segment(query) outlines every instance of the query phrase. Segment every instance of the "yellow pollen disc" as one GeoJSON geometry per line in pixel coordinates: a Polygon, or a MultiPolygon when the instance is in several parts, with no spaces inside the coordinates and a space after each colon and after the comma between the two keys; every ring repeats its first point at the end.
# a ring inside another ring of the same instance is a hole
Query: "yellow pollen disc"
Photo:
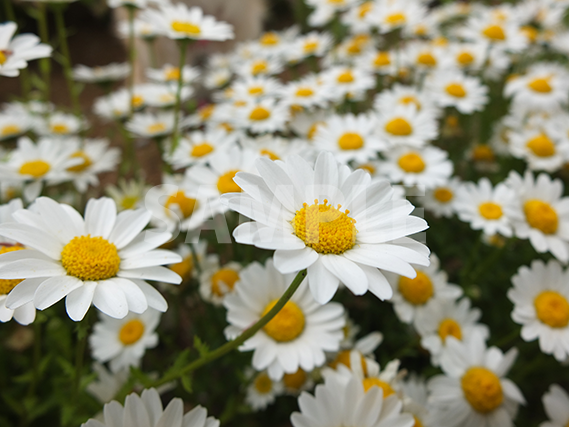
{"type": "Polygon", "coordinates": [[[421,110],[421,104],[418,99],[413,96],[405,96],[399,99],[399,103],[405,105],[413,104],[418,109],[416,110],[421,110]]]}
{"type": "Polygon", "coordinates": [[[314,93],[312,89],[308,88],[300,88],[296,91],[295,95],[298,97],[305,97],[312,96],[314,93]]]}
{"type": "Polygon", "coordinates": [[[166,80],[170,81],[177,80],[180,78],[180,70],[178,67],[174,67],[166,70],[165,75],[166,80]]]}
{"type": "Polygon", "coordinates": [[[210,144],[206,142],[203,143],[194,145],[192,148],[191,153],[190,153],[192,157],[202,157],[214,151],[214,147],[210,144]]]}
{"type": "Polygon", "coordinates": [[[461,98],[465,97],[467,93],[463,86],[460,84],[456,83],[452,83],[452,84],[447,85],[445,89],[448,94],[455,97],[460,98],[461,98]]]}
{"type": "Polygon", "coordinates": [[[339,5],[344,4],[345,0],[326,0],[329,2],[327,3],[333,4],[337,4],[339,5]]]}
{"type": "Polygon", "coordinates": [[[352,42],[348,45],[347,52],[354,55],[361,53],[361,45],[358,43],[354,41],[355,42],[352,42]]]}
{"type": "Polygon", "coordinates": [[[74,166],[67,168],[68,171],[77,173],[83,171],[93,164],[92,161],[88,155],[83,151],[77,151],[70,156],[72,158],[78,158],[82,159],[82,163],[80,163],[74,166]]]}
{"type": "Polygon", "coordinates": [[[534,299],[534,305],[537,317],[540,321],[553,328],[565,328],[569,323],[569,303],[567,298],[555,291],[543,291],[534,299]]]}
{"type": "Polygon", "coordinates": [[[425,168],[425,164],[422,158],[417,152],[411,152],[404,155],[399,158],[398,163],[399,167],[408,173],[418,173],[422,172],[425,168]]]}
{"type": "Polygon", "coordinates": [[[359,166],[359,169],[362,169],[366,171],[372,175],[374,175],[376,171],[376,169],[373,164],[367,163],[359,166]]]}
{"type": "Polygon", "coordinates": [[[526,145],[536,156],[541,157],[548,157],[552,156],[556,153],[555,144],[544,134],[540,134],[540,135],[530,140],[526,145]]]}
{"type": "Polygon", "coordinates": [[[166,130],[166,126],[162,123],[154,123],[156,124],[149,125],[147,128],[147,132],[150,134],[154,134],[162,132],[166,130]]]}
{"type": "Polygon", "coordinates": [[[43,176],[48,173],[51,168],[50,164],[42,160],[33,160],[35,161],[30,161],[23,163],[18,172],[23,175],[30,175],[34,177],[34,178],[38,178],[43,176]]]}
{"type": "Polygon", "coordinates": [[[403,276],[399,278],[398,288],[403,297],[410,303],[414,305],[423,305],[433,296],[434,290],[433,285],[428,275],[420,271],[417,271],[417,276],[412,279],[403,276]]]}
{"type": "Polygon", "coordinates": [[[131,101],[131,105],[136,108],[140,107],[142,106],[144,102],[144,98],[142,96],[136,95],[132,97],[131,101]]]}
{"type": "Polygon", "coordinates": [[[412,427],[424,427],[423,423],[421,422],[419,418],[417,418],[414,414],[413,419],[414,417],[414,423],[412,427]]]}
{"type": "MultiPolygon", "coordinates": [[[[339,352],[334,361],[331,362],[330,365],[333,369],[337,369],[338,364],[342,364],[351,369],[351,362],[350,356],[351,350],[343,350],[339,352]]],[[[360,361],[361,365],[364,375],[367,375],[367,363],[363,355],[360,354],[360,361]]]]}
{"type": "Polygon", "coordinates": [[[119,332],[119,340],[125,345],[131,345],[137,342],[141,338],[143,334],[145,329],[145,325],[141,321],[137,319],[133,319],[124,324],[121,328],[119,332]]]}
{"type": "Polygon", "coordinates": [[[368,1],[359,6],[358,10],[358,14],[359,18],[363,18],[372,10],[373,6],[373,2],[372,1],[368,1]]]}
{"type": "Polygon", "coordinates": [[[199,26],[188,22],[179,21],[176,21],[172,22],[171,27],[174,31],[184,33],[190,37],[194,36],[198,36],[201,32],[201,30],[199,26]]]}
{"type": "Polygon", "coordinates": [[[185,281],[188,280],[191,276],[193,269],[193,259],[191,255],[185,257],[181,262],[174,264],[170,265],[169,268],[180,276],[184,282],[185,281]]]}
{"type": "Polygon", "coordinates": [[[165,204],[165,209],[168,209],[172,204],[178,205],[180,211],[184,218],[189,218],[198,207],[199,203],[196,199],[187,197],[183,191],[177,191],[177,192],[169,196],[165,204]]]}
{"type": "Polygon", "coordinates": [[[406,21],[406,17],[403,13],[399,12],[388,15],[385,19],[385,22],[392,25],[403,25],[406,21]]]}
{"type": "Polygon", "coordinates": [[[292,104],[291,106],[290,104],[290,111],[293,116],[298,113],[302,112],[305,109],[300,105],[296,104],[292,104]]]}
{"type": "Polygon", "coordinates": [[[122,208],[125,209],[131,209],[135,206],[139,199],[137,196],[126,196],[124,197],[123,197],[120,203],[122,208]]]}
{"type": "Polygon", "coordinates": [[[2,136],[6,136],[18,134],[21,132],[21,128],[19,126],[15,125],[7,125],[3,127],[0,133],[2,136]]]}
{"type": "Polygon", "coordinates": [[[67,125],[61,123],[51,124],[51,129],[52,133],[59,134],[65,134],[69,132],[69,129],[67,125]]]}
{"type": "Polygon", "coordinates": [[[417,61],[418,63],[429,67],[433,67],[436,66],[437,62],[436,58],[430,53],[422,53],[417,57],[417,61]]]}
{"type": "Polygon", "coordinates": [[[257,107],[250,112],[249,119],[251,120],[258,121],[262,121],[268,119],[271,115],[270,111],[262,107],[257,107]]]}
{"type": "Polygon", "coordinates": [[[494,151],[492,149],[489,145],[483,144],[485,145],[478,145],[473,148],[472,153],[472,157],[474,161],[490,162],[495,159],[494,151]]]}
{"type": "Polygon", "coordinates": [[[533,27],[528,25],[529,26],[522,26],[520,29],[523,34],[527,37],[530,42],[535,42],[537,38],[539,33],[537,29],[533,27]]]}
{"type": "Polygon", "coordinates": [[[219,126],[225,130],[225,131],[229,133],[233,132],[234,128],[228,123],[224,122],[222,124],[221,122],[219,126]]]}
{"type": "Polygon", "coordinates": [[[259,86],[254,86],[250,88],[249,87],[248,93],[251,95],[261,95],[265,92],[264,91],[263,87],[259,86]]]}
{"type": "Polygon", "coordinates": [[[484,414],[493,411],[502,404],[503,398],[503,393],[500,380],[496,374],[489,370],[483,367],[473,367],[468,369],[461,379],[461,386],[465,397],[474,410],[484,414]]]}
{"type": "Polygon", "coordinates": [[[259,151],[262,156],[270,157],[269,158],[274,161],[276,160],[280,160],[280,158],[277,154],[270,150],[266,149],[263,149],[259,151]]]}
{"type": "MultiPolygon", "coordinates": [[[[0,279],[0,295],[5,295],[9,293],[16,285],[23,281],[23,279],[0,279]]],[[[0,246],[0,254],[22,250],[25,248],[21,246],[0,246]]]]}
{"type": "Polygon", "coordinates": [[[558,216],[554,208],[547,203],[536,199],[525,201],[524,208],[524,212],[527,221],[530,226],[539,230],[545,234],[553,234],[557,231],[558,225],[558,216]]]}
{"type": "Polygon", "coordinates": [[[348,216],[349,210],[344,213],[340,212],[341,204],[336,209],[325,200],[323,204],[319,204],[317,199],[311,206],[304,202],[303,208],[297,211],[292,223],[295,235],[301,239],[306,245],[319,253],[328,254],[341,254],[350,249],[355,245],[357,230],[355,226],[356,221],[348,216]]]}
{"type": "Polygon", "coordinates": [[[278,44],[280,40],[278,36],[278,35],[273,32],[266,32],[260,39],[260,44],[262,45],[269,46],[273,46],[278,44]]]}
{"type": "Polygon", "coordinates": [[[287,388],[295,390],[299,390],[306,381],[307,377],[306,372],[300,368],[295,373],[289,374],[285,373],[283,377],[283,383],[287,388]]]}
{"type": "Polygon", "coordinates": [[[486,202],[480,204],[478,208],[481,216],[486,219],[491,220],[496,220],[502,217],[503,214],[501,206],[495,203],[491,202],[486,202]]]}
{"type": "Polygon", "coordinates": [[[446,203],[450,202],[453,198],[453,192],[449,188],[441,187],[440,187],[435,189],[433,193],[433,197],[438,201],[442,203],[446,203]]]}
{"type": "Polygon", "coordinates": [[[413,127],[406,119],[398,117],[386,123],[385,128],[384,128],[386,132],[396,136],[409,136],[413,131],[413,127]]]}
{"type": "Polygon", "coordinates": [[[76,277],[84,281],[96,281],[105,280],[115,276],[118,271],[121,260],[114,244],[101,237],[93,237],[88,235],[84,236],[76,236],[65,245],[61,253],[61,262],[68,275],[76,277]]]}
{"type": "Polygon", "coordinates": [[[445,342],[447,337],[452,336],[460,341],[462,338],[462,331],[460,325],[454,319],[446,318],[440,322],[438,330],[438,334],[442,341],[445,342]]]}
{"type": "Polygon", "coordinates": [[[552,91],[552,88],[549,83],[549,78],[536,78],[527,84],[527,86],[531,89],[536,92],[543,93],[548,93],[552,91]]]}
{"type": "Polygon", "coordinates": [[[246,105],[247,104],[246,101],[240,100],[233,102],[234,107],[235,106],[238,107],[242,107],[246,105]]]}
{"type": "Polygon", "coordinates": [[[350,72],[349,70],[344,72],[337,77],[337,81],[340,83],[350,83],[354,81],[354,77],[351,71],[350,72]]]}
{"type": "Polygon", "coordinates": [[[307,138],[312,141],[316,133],[318,126],[323,124],[325,123],[321,121],[317,121],[311,126],[307,134],[307,138]]]}
{"type": "Polygon", "coordinates": [[[233,290],[235,283],[239,280],[239,276],[238,272],[232,269],[228,268],[223,268],[214,273],[211,279],[211,283],[212,293],[217,296],[222,297],[225,293],[222,289],[222,283],[226,285],[230,290],[233,290]]]}
{"type": "Polygon", "coordinates": [[[391,61],[389,52],[378,52],[374,60],[374,65],[378,67],[386,66],[391,64],[391,61]]]}
{"type": "Polygon", "coordinates": [[[218,191],[222,194],[232,192],[241,192],[241,189],[233,180],[234,177],[239,170],[231,170],[220,176],[218,180],[217,185],[218,191]]]}
{"type": "Polygon", "coordinates": [[[471,64],[474,60],[475,59],[473,55],[468,52],[462,52],[456,56],[458,57],[456,58],[458,63],[464,66],[467,66],[471,64]]]}
{"type": "Polygon", "coordinates": [[[318,47],[318,42],[314,41],[310,41],[305,43],[303,49],[305,54],[309,54],[314,52],[318,47]]]}
{"type": "Polygon", "coordinates": [[[257,392],[261,394],[265,394],[269,393],[272,389],[272,381],[268,376],[266,373],[261,373],[255,378],[254,382],[254,386],[257,392]]]}
{"type": "Polygon", "coordinates": [[[266,72],[268,68],[267,64],[266,62],[261,60],[262,61],[257,61],[253,64],[252,69],[252,74],[255,75],[266,72]]]}
{"type": "Polygon", "coordinates": [[[201,108],[198,113],[200,117],[203,121],[207,120],[212,114],[215,108],[215,104],[210,104],[201,108]]]}
{"type": "Polygon", "coordinates": [[[364,378],[363,383],[364,391],[366,392],[370,390],[373,386],[377,386],[383,390],[383,397],[384,399],[391,395],[396,394],[390,384],[379,379],[379,378],[372,377],[370,378],[364,378]]]}
{"type": "Polygon", "coordinates": [[[342,135],[338,140],[338,144],[341,150],[356,150],[362,148],[364,145],[364,140],[358,133],[347,132],[342,135]]]}
{"type": "Polygon", "coordinates": [[[5,53],[3,52],[5,51],[0,50],[0,65],[2,65],[7,61],[7,57],[5,53]]]}
{"type": "Polygon", "coordinates": [[[498,25],[490,25],[483,30],[482,33],[484,36],[494,41],[501,41],[505,40],[506,36],[504,31],[502,27],[498,25]]]}
{"type": "MultiPolygon", "coordinates": [[[[299,336],[303,331],[305,326],[305,318],[304,314],[297,304],[292,301],[288,301],[272,320],[264,326],[263,329],[268,336],[279,342],[288,342],[293,340],[299,336]]],[[[261,316],[263,316],[271,310],[278,301],[279,300],[274,300],[266,306],[261,316]]]]}

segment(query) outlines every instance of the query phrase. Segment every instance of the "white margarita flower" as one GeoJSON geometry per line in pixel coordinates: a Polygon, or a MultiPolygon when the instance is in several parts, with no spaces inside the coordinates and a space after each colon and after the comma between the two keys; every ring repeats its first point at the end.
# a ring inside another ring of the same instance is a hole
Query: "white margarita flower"
{"type": "Polygon", "coordinates": [[[150,187],[146,185],[143,181],[139,181],[133,180],[127,181],[123,179],[119,179],[118,186],[107,186],[105,191],[109,197],[113,198],[119,211],[127,209],[133,209],[142,207],[145,196],[150,187]]]}
{"type": "Polygon", "coordinates": [[[378,93],[374,100],[374,109],[379,112],[389,114],[396,105],[414,106],[417,111],[427,111],[434,115],[437,115],[437,108],[435,105],[434,101],[427,92],[420,90],[415,86],[406,86],[396,83],[393,86],[378,93]]]}
{"type": "Polygon", "coordinates": [[[282,87],[281,83],[277,79],[262,75],[257,76],[249,76],[239,79],[232,83],[232,84],[228,90],[231,94],[231,99],[235,101],[240,101],[251,102],[262,98],[271,97],[275,97],[280,91],[282,87]]]}
{"type": "Polygon", "coordinates": [[[161,83],[177,83],[181,74],[183,84],[191,84],[197,79],[200,73],[196,67],[192,67],[188,65],[184,65],[180,71],[180,67],[169,64],[165,64],[159,69],[146,69],[146,75],[150,80],[161,83]]]}
{"type": "Polygon", "coordinates": [[[74,115],[61,112],[54,112],[48,116],[45,120],[37,120],[35,128],[36,132],[42,135],[54,137],[66,137],[75,135],[85,128],[87,124],[84,120],[74,115]]]}
{"type": "Polygon", "coordinates": [[[457,194],[461,185],[459,178],[453,177],[446,183],[439,185],[427,190],[424,196],[419,199],[421,203],[425,208],[427,210],[437,217],[452,217],[456,211],[455,207],[455,203],[457,199],[457,194]]]}
{"type": "Polygon", "coordinates": [[[521,336],[526,341],[531,341],[538,338],[541,351],[547,354],[553,354],[558,361],[565,361],[569,353],[569,290],[568,273],[562,270],[561,265],[557,262],[551,259],[547,265],[539,260],[534,260],[529,268],[523,265],[512,278],[513,288],[508,291],[508,297],[514,304],[512,315],[514,321],[522,325],[521,336]]]}
{"type": "Polygon", "coordinates": [[[215,129],[203,132],[199,131],[191,132],[182,136],[175,150],[170,154],[169,149],[165,154],[165,160],[172,165],[173,169],[181,169],[196,164],[206,164],[214,154],[219,150],[223,150],[233,143],[235,139],[232,135],[228,135],[223,129],[215,129]]]}
{"type": "Polygon", "coordinates": [[[301,35],[294,40],[284,54],[288,62],[296,63],[307,57],[313,56],[318,57],[324,56],[329,50],[333,44],[333,38],[329,33],[317,32],[314,31],[307,34],[301,35]]]}
{"type": "MultiPolygon", "coordinates": [[[[174,84],[160,84],[150,83],[148,84],[140,85],[139,89],[140,89],[146,105],[158,108],[166,108],[175,106],[176,100],[177,86],[174,84]]],[[[182,103],[187,101],[193,93],[193,89],[189,85],[184,85],[180,92],[180,99],[182,103]]]]}
{"type": "Polygon", "coordinates": [[[308,22],[310,26],[322,26],[331,20],[337,12],[343,11],[358,3],[358,0],[307,0],[306,3],[314,9],[308,17],[308,22]]]}
{"type": "Polygon", "coordinates": [[[251,379],[251,384],[247,387],[245,400],[251,407],[255,411],[263,410],[275,401],[276,397],[282,394],[284,390],[284,387],[282,381],[277,381],[271,380],[266,371],[255,373],[252,369],[250,373],[251,379]]]}
{"type": "MultiPolygon", "coordinates": [[[[270,322],[240,347],[241,351],[254,350],[252,366],[258,370],[267,369],[269,376],[275,380],[281,380],[284,373],[293,374],[300,368],[308,372],[326,363],[325,351],[337,351],[343,336],[342,328],[345,322],[343,307],[338,303],[318,304],[311,294],[305,282],[270,322]]],[[[224,331],[228,339],[234,339],[269,311],[277,302],[294,278],[294,274],[280,274],[273,265],[273,261],[269,259],[264,266],[256,262],[250,264],[241,271],[233,293],[225,297],[224,306],[228,309],[227,318],[230,325],[224,331]]]]}
{"type": "Polygon", "coordinates": [[[467,114],[471,114],[475,111],[481,111],[488,101],[488,88],[482,85],[479,78],[467,76],[460,71],[446,70],[435,74],[429,77],[428,82],[429,89],[435,102],[441,107],[445,107],[454,106],[460,113],[467,114]]]}
{"type": "Polygon", "coordinates": [[[381,1],[370,13],[366,18],[368,22],[374,23],[378,28],[380,33],[387,33],[399,28],[409,28],[419,23],[424,17],[426,13],[426,9],[420,0],[393,0],[391,1],[381,1]]]}
{"type": "Polygon", "coordinates": [[[525,399],[516,385],[505,376],[512,365],[517,355],[516,349],[512,349],[504,355],[497,347],[486,348],[482,335],[474,334],[470,340],[460,342],[449,336],[448,348],[442,360],[442,368],[445,375],[439,375],[432,378],[428,384],[430,393],[429,402],[434,414],[434,418],[437,424],[452,427],[466,426],[503,427],[512,427],[519,404],[525,404],[525,399]]]}
{"type": "Polygon", "coordinates": [[[5,111],[0,114],[0,141],[13,138],[24,134],[34,126],[35,118],[25,111],[21,112],[15,112],[5,111]]]}
{"type": "Polygon", "coordinates": [[[84,65],[76,65],[73,70],[73,78],[77,81],[85,83],[108,83],[123,80],[130,74],[130,66],[126,63],[112,63],[104,66],[88,67],[84,65]]]}
{"type": "Polygon", "coordinates": [[[539,425],[539,427],[565,427],[569,422],[569,396],[565,390],[556,384],[552,384],[550,387],[548,392],[543,395],[542,400],[545,411],[550,421],[544,422],[539,425]]]}
{"type": "Polygon", "coordinates": [[[305,143],[296,139],[289,139],[280,137],[276,137],[271,134],[266,134],[253,138],[241,138],[240,143],[244,148],[256,153],[260,156],[267,157],[272,160],[281,160],[291,155],[296,154],[303,155],[308,151],[305,143]]]}
{"type": "Polygon", "coordinates": [[[233,119],[234,123],[241,128],[245,128],[255,133],[273,132],[284,129],[285,125],[289,118],[288,106],[283,103],[279,103],[273,98],[266,98],[257,102],[253,102],[246,105],[235,112],[238,116],[233,119]]]}
{"type": "Polygon", "coordinates": [[[275,57],[269,58],[252,58],[244,61],[240,60],[237,64],[233,65],[235,73],[242,77],[257,76],[267,76],[279,74],[283,69],[283,65],[282,61],[275,57]]]}
{"type": "Polygon", "coordinates": [[[169,268],[176,273],[182,278],[182,282],[187,282],[192,278],[197,277],[198,268],[205,268],[204,265],[207,261],[206,259],[207,243],[205,240],[200,242],[187,244],[183,243],[179,244],[177,248],[173,251],[182,257],[182,261],[178,263],[169,265],[169,268]],[[199,265],[196,267],[196,263],[199,265]]]}
{"type": "MultiPolygon", "coordinates": [[[[134,114],[130,120],[125,123],[125,128],[132,133],[140,137],[153,138],[161,138],[173,133],[175,117],[173,112],[169,111],[155,113],[140,113],[134,114]]],[[[179,128],[183,128],[183,120],[180,120],[178,124],[179,128]]]]}
{"type": "Polygon", "coordinates": [[[30,34],[23,34],[13,37],[17,28],[16,22],[5,22],[0,25],[0,76],[17,77],[19,74],[19,70],[27,67],[27,62],[34,59],[49,57],[53,49],[49,45],[40,43],[40,39],[36,35],[30,34]]]}
{"type": "Polygon", "coordinates": [[[350,99],[357,99],[363,97],[366,90],[373,88],[375,84],[375,80],[369,71],[356,68],[357,67],[337,66],[333,66],[321,73],[322,83],[329,92],[329,98],[332,100],[342,101],[346,96],[350,99]]]}
{"type": "Polygon", "coordinates": [[[368,17],[374,16],[373,12],[377,5],[377,1],[369,0],[357,5],[354,5],[341,15],[341,22],[349,28],[351,33],[368,33],[378,24],[368,17]]]}
{"type": "Polygon", "coordinates": [[[449,46],[449,54],[444,57],[445,67],[462,69],[463,71],[472,70],[480,70],[485,64],[487,57],[487,46],[483,43],[454,43],[449,46]]]}
{"type": "Polygon", "coordinates": [[[200,284],[199,290],[201,295],[204,300],[219,306],[222,305],[226,296],[235,290],[235,285],[240,279],[240,273],[242,266],[236,262],[231,262],[221,265],[218,254],[209,254],[202,264],[202,272],[199,278],[200,284]]]}
{"type": "Polygon", "coordinates": [[[323,108],[328,105],[328,98],[319,77],[315,75],[308,75],[297,81],[291,81],[279,92],[283,103],[292,106],[306,108],[311,108],[318,107],[323,108]]]}
{"type": "Polygon", "coordinates": [[[109,198],[91,199],[87,204],[84,220],[76,210],[67,205],[60,204],[48,198],[37,198],[33,210],[20,210],[11,215],[16,223],[0,224],[0,235],[16,240],[30,249],[0,255],[0,277],[4,279],[22,278],[26,279],[14,288],[7,300],[7,306],[13,310],[31,301],[40,311],[49,307],[65,297],[68,315],[75,321],[81,320],[92,303],[102,312],[116,318],[123,318],[130,312],[143,313],[149,306],[163,312],[167,307],[166,300],[143,279],[180,283],[180,276],[160,265],[178,262],[182,259],[170,251],[154,249],[172,238],[170,233],[149,231],[144,234],[140,233],[150,220],[150,213],[144,210],[129,210],[116,214],[116,204],[109,198]]]}
{"type": "Polygon", "coordinates": [[[402,390],[404,395],[403,400],[403,412],[412,414],[415,422],[414,427],[436,427],[431,421],[428,406],[428,392],[425,379],[418,377],[412,373],[411,375],[404,379],[401,383],[402,390]]]}
{"type": "Polygon", "coordinates": [[[509,149],[513,156],[527,160],[529,170],[543,170],[549,172],[554,172],[560,169],[569,159],[569,142],[568,135],[563,135],[564,138],[557,137],[558,131],[554,122],[550,124],[546,122],[541,128],[523,128],[518,131],[514,131],[509,134],[509,149]]]}
{"type": "Polygon", "coordinates": [[[431,72],[440,68],[444,65],[443,59],[446,55],[445,50],[440,46],[435,45],[434,43],[421,41],[413,41],[408,44],[401,53],[402,57],[400,66],[404,65],[417,70],[423,73],[431,72]]]}
{"type": "Polygon", "coordinates": [[[349,167],[338,164],[331,153],[324,152],[319,155],[314,167],[298,156],[290,156],[283,162],[274,162],[264,158],[257,159],[256,166],[260,176],[247,173],[237,174],[233,180],[243,190],[243,194],[229,194],[221,198],[229,208],[255,220],[239,225],[233,233],[238,243],[251,244],[266,249],[277,249],[274,255],[275,265],[283,275],[307,268],[310,289],[315,299],[323,304],[329,301],[335,293],[341,280],[356,296],[369,290],[381,299],[390,298],[392,291],[379,268],[414,278],[415,271],[410,264],[428,265],[428,249],[423,245],[405,236],[424,230],[427,225],[423,219],[409,215],[414,207],[406,200],[392,200],[393,191],[386,181],[371,182],[370,174],[362,170],[350,171],[349,167]]]}
{"type": "Polygon", "coordinates": [[[482,42],[498,51],[504,52],[504,50],[512,52],[521,52],[527,45],[527,39],[520,29],[519,23],[512,19],[508,20],[497,19],[491,16],[491,11],[475,15],[471,15],[461,32],[463,37],[474,42],[482,42]]]}
{"type": "Polygon", "coordinates": [[[413,102],[409,105],[392,105],[389,110],[382,109],[379,114],[379,118],[377,122],[376,133],[379,138],[392,146],[399,146],[403,145],[417,147],[424,146],[428,141],[436,139],[438,135],[436,118],[432,110],[418,110],[413,102]]]}
{"type": "Polygon", "coordinates": [[[369,50],[357,58],[355,62],[356,68],[361,68],[380,75],[395,75],[402,69],[395,52],[387,50],[369,50]]]}

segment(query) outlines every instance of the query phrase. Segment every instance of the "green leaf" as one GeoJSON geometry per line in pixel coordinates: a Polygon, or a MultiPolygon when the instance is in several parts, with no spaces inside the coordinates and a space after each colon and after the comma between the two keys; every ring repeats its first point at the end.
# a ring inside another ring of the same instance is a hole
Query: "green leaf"
{"type": "Polygon", "coordinates": [[[183,375],[181,378],[181,382],[184,389],[186,391],[189,393],[192,393],[192,378],[190,374],[186,375],[183,375]]]}
{"type": "Polygon", "coordinates": [[[132,376],[137,380],[145,387],[150,387],[152,384],[152,379],[147,376],[143,371],[138,368],[131,366],[130,371],[132,376]]]}
{"type": "Polygon", "coordinates": [[[196,334],[194,337],[194,348],[196,348],[201,358],[209,353],[209,346],[208,344],[203,342],[196,334]]]}

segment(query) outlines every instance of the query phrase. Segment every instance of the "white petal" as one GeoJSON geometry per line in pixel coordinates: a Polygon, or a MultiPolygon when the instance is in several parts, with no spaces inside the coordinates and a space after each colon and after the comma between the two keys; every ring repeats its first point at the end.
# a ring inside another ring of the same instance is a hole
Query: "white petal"
{"type": "Polygon", "coordinates": [[[93,299],[93,305],[96,307],[102,312],[113,318],[122,319],[128,314],[128,304],[124,293],[120,287],[116,286],[110,281],[100,281],[96,287],[93,299]]]}
{"type": "Polygon", "coordinates": [[[94,292],[97,285],[97,282],[84,282],[84,285],[68,294],[65,302],[66,306],[66,310],[70,318],[75,321],[81,321],[92,304],[94,292]]]}
{"type": "Polygon", "coordinates": [[[368,283],[367,276],[357,264],[345,257],[337,255],[329,255],[321,257],[325,267],[335,275],[356,295],[363,295],[368,289],[368,283]]]}
{"type": "Polygon", "coordinates": [[[92,236],[95,237],[99,236],[107,240],[114,226],[117,216],[115,202],[109,198],[102,198],[100,199],[90,199],[87,204],[85,210],[85,224],[86,232],[92,236]]]}
{"type": "Polygon", "coordinates": [[[276,250],[274,254],[274,265],[281,273],[285,274],[297,272],[306,268],[313,264],[318,258],[318,253],[309,247],[305,247],[304,249],[296,250],[276,250]]]}
{"type": "Polygon", "coordinates": [[[317,302],[323,305],[329,302],[337,291],[339,283],[339,278],[330,272],[324,265],[322,261],[323,257],[319,257],[316,262],[309,266],[307,271],[308,273],[308,282],[310,289],[312,295],[317,302]]]}
{"type": "Polygon", "coordinates": [[[34,304],[38,310],[43,310],[51,306],[66,296],[74,290],[84,285],[83,282],[77,278],[72,276],[58,276],[49,278],[41,283],[36,292],[34,298],[34,304]]]}

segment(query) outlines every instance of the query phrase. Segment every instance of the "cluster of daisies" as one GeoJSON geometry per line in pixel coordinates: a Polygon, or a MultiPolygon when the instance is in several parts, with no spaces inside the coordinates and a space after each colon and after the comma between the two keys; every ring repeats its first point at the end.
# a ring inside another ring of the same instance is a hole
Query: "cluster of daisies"
{"type": "MultiPolygon", "coordinates": [[[[297,288],[278,313],[238,349],[251,355],[250,364],[241,370],[243,388],[232,391],[253,411],[261,411],[291,395],[297,397],[299,410],[290,416],[293,427],[346,426],[389,427],[512,427],[520,405],[536,408],[508,376],[519,352],[488,345],[502,325],[483,324],[471,289],[448,282],[447,259],[429,251],[428,224],[408,198],[418,203],[433,223],[451,228],[466,222],[480,241],[503,252],[512,241],[534,254],[500,290],[523,341],[534,341],[556,370],[569,358],[569,202],[562,179],[569,163],[569,70],[563,57],[569,54],[569,29],[564,20],[569,8],[567,0],[530,0],[493,6],[455,2],[436,7],[424,0],[305,0],[306,25],[263,33],[258,39],[238,43],[231,52],[210,55],[201,69],[184,63],[186,52],[199,40],[222,41],[234,38],[233,28],[196,8],[163,0],[107,0],[110,8],[126,7],[130,20],[118,23],[118,32],[153,59],[158,38],[181,54],[178,64],[109,64],[93,68],[78,64],[68,76],[78,83],[98,85],[107,93],[94,101],[90,118],[37,100],[5,103],[0,109],[0,321],[30,325],[38,313],[64,300],[69,319],[82,323],[93,305],[99,314],[88,336],[93,376],[85,390],[105,406],[85,427],[217,427],[220,422],[199,405],[184,415],[183,401],[175,397],[164,409],[159,395],[177,389],[176,383],[161,384],[161,370],[147,374],[162,386],[126,396],[124,405],[113,399],[133,384],[132,369],[146,369],[144,355],[160,345],[160,329],[171,299],[183,312],[190,289],[196,289],[202,303],[226,316],[225,339],[236,340],[274,308],[292,284],[297,288]],[[348,303],[369,292],[376,310],[392,310],[428,368],[414,371],[402,356],[375,357],[390,328],[361,332],[348,303]],[[149,141],[158,147],[163,184],[152,188],[136,172],[133,148],[149,141]],[[121,177],[101,198],[99,174],[119,170],[121,177]],[[90,138],[94,119],[117,131],[110,139],[90,138]]],[[[30,34],[17,35],[15,22],[0,24],[0,76],[15,77],[33,59],[50,57],[52,48],[30,34]]],[[[569,396],[560,385],[550,384],[542,403],[550,420],[541,427],[569,425],[569,396]]]]}

